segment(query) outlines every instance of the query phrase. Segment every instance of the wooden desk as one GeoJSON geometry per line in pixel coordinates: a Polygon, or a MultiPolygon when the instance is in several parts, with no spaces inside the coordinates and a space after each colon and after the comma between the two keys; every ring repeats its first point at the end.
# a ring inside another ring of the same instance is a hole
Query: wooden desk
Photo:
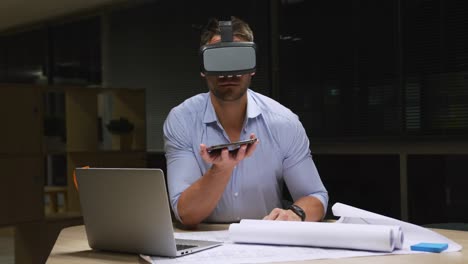
{"type": "MultiPolygon", "coordinates": [[[[48,264],[69,263],[148,263],[140,259],[138,255],[113,253],[107,252],[99,252],[91,250],[88,245],[86,236],[84,226],[76,226],[63,229],[60,234],[50,255],[47,261],[48,264]]],[[[462,245],[463,247],[462,251],[458,252],[435,254],[393,255],[336,259],[330,259],[290,262],[286,262],[296,264],[303,263],[326,264],[334,264],[338,263],[343,264],[372,264],[377,263],[382,264],[397,263],[399,264],[404,263],[419,264],[417,263],[432,264],[446,263],[455,264],[464,264],[468,263],[468,232],[436,229],[436,231],[462,245]]],[[[228,227],[225,225],[201,225],[198,231],[204,231],[223,230],[228,227]]]]}

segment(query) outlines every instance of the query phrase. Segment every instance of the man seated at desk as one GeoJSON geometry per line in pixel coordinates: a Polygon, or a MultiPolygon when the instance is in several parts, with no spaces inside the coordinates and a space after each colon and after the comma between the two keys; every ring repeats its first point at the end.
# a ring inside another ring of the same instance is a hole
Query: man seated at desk
{"type": "MultiPolygon", "coordinates": [[[[168,184],[171,205],[177,219],[184,225],[193,226],[202,222],[237,222],[242,219],[259,219],[301,221],[320,221],[324,216],[328,201],[328,194],[320,178],[311,156],[308,137],[297,116],[288,109],[272,99],[248,89],[255,69],[246,73],[230,75],[211,74],[207,72],[200,73],[206,80],[209,92],[193,96],[171,110],[164,124],[164,135],[167,164],[168,184]],[[225,149],[218,155],[208,153],[207,146],[239,141],[255,137],[259,140],[250,146],[242,145],[235,155],[225,149]],[[292,206],[282,209],[283,182],[287,186],[294,201],[292,206]]],[[[249,42],[253,44],[253,33],[248,24],[238,18],[232,17],[232,25],[227,32],[232,33],[228,42],[249,42]]],[[[216,19],[212,19],[203,30],[201,36],[201,45],[213,45],[221,41],[225,42],[225,32],[216,19]]]]}

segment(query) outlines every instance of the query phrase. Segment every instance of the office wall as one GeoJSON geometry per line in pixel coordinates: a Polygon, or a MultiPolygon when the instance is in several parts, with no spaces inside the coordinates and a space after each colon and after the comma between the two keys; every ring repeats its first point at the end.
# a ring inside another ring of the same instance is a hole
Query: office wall
{"type": "Polygon", "coordinates": [[[181,102],[187,97],[204,91],[204,87],[196,67],[197,63],[197,42],[191,28],[184,27],[179,23],[169,23],[154,14],[159,12],[156,5],[141,7],[113,13],[104,17],[104,30],[108,32],[104,34],[106,44],[104,62],[103,84],[108,87],[146,88],[147,126],[147,132],[148,151],[158,151],[163,149],[162,134],[162,125],[170,109],[181,102]]]}

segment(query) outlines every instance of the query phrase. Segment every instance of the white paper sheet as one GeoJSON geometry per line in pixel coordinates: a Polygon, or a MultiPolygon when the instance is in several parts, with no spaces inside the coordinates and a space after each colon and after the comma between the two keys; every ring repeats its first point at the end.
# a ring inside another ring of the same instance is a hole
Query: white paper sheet
{"type": "Polygon", "coordinates": [[[282,262],[321,259],[332,259],[365,256],[372,256],[392,254],[432,254],[409,250],[410,245],[422,242],[448,243],[449,247],[445,252],[459,251],[462,247],[448,238],[424,228],[401,221],[342,204],[334,204],[333,211],[336,216],[341,216],[340,220],[346,223],[352,223],[356,222],[374,225],[394,225],[401,226],[405,237],[402,249],[395,250],[391,253],[380,253],[376,252],[352,250],[330,249],[311,247],[304,247],[248,244],[238,244],[234,243],[230,240],[228,231],[193,232],[175,233],[176,238],[187,239],[203,240],[224,241],[223,245],[218,247],[177,258],[170,258],[142,256],[146,261],[156,264],[193,264],[198,263],[215,264],[263,263],[272,262],[282,262]]]}
{"type": "Polygon", "coordinates": [[[395,239],[392,231],[400,227],[377,225],[369,225],[355,224],[351,225],[339,223],[294,222],[288,221],[245,220],[238,224],[231,224],[229,230],[230,234],[230,238],[233,242],[240,243],[269,244],[295,246],[305,246],[364,250],[369,251],[392,252],[395,246],[395,239]]]}
{"type": "Polygon", "coordinates": [[[376,225],[390,225],[401,226],[401,229],[404,235],[404,242],[401,248],[409,250],[411,245],[423,242],[434,243],[447,243],[449,246],[446,252],[458,251],[462,249],[462,246],[449,239],[431,230],[409,223],[395,219],[370,212],[341,203],[335,203],[332,208],[333,214],[336,216],[341,216],[337,223],[363,224],[376,225]]]}
{"type": "Polygon", "coordinates": [[[201,240],[224,241],[223,245],[181,257],[175,258],[169,258],[141,255],[141,257],[149,263],[158,264],[232,264],[282,262],[318,259],[343,258],[363,256],[369,256],[384,255],[389,253],[381,253],[362,251],[328,249],[308,247],[281,246],[271,245],[241,244],[233,243],[229,238],[229,233],[226,229],[225,231],[194,232],[180,233],[175,233],[175,238],[201,240]]]}

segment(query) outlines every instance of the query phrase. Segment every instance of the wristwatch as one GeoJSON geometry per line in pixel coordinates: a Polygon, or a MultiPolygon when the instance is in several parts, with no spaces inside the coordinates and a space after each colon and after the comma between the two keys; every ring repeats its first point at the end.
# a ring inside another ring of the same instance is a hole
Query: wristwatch
{"type": "Polygon", "coordinates": [[[293,204],[291,205],[290,205],[288,209],[292,211],[301,218],[301,221],[305,221],[306,215],[305,211],[300,207],[294,204],[293,204]]]}

